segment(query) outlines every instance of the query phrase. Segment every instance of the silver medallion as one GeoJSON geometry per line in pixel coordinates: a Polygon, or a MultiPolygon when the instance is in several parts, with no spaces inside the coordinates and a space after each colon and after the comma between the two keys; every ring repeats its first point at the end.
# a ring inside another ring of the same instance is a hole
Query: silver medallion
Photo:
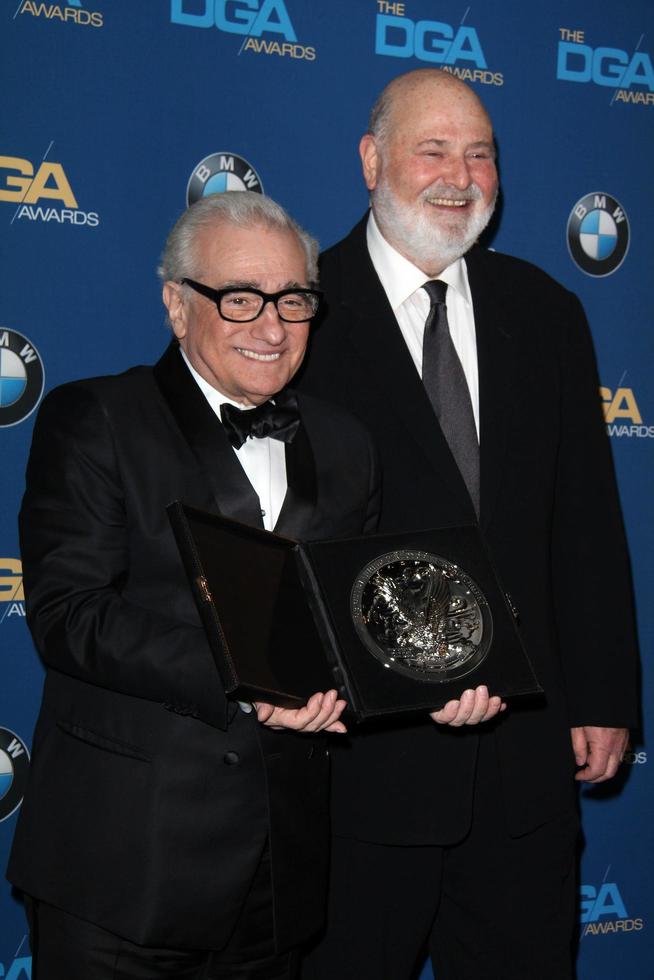
{"type": "Polygon", "coordinates": [[[476,668],[487,656],[492,636],[492,617],[486,598],[478,586],[461,568],[439,556],[421,551],[401,550],[385,554],[366,565],[356,578],[351,595],[351,614],[357,632],[368,650],[388,668],[417,679],[440,682],[459,678],[476,668]]]}

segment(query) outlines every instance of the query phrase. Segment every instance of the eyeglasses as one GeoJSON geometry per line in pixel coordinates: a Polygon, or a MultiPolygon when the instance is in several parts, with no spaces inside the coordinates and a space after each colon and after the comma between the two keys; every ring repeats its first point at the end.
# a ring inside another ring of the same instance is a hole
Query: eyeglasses
{"type": "Polygon", "coordinates": [[[268,301],[273,303],[281,320],[287,322],[303,322],[313,319],[319,310],[322,295],[320,291],[304,288],[286,289],[272,294],[266,293],[255,288],[237,288],[215,289],[186,277],[180,281],[214,302],[222,319],[233,322],[249,322],[255,320],[262,312],[268,301]]]}

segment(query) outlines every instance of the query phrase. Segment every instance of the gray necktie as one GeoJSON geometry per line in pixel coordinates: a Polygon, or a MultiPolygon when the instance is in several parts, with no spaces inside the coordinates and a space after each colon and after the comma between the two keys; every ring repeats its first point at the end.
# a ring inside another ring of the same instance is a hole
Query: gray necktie
{"type": "Polygon", "coordinates": [[[479,516],[479,446],[469,389],[463,368],[451,338],[446,307],[447,284],[439,280],[431,280],[423,285],[430,298],[430,310],[425,324],[423,344],[422,375],[423,384],[455,460],[467,487],[476,512],[479,516]]]}

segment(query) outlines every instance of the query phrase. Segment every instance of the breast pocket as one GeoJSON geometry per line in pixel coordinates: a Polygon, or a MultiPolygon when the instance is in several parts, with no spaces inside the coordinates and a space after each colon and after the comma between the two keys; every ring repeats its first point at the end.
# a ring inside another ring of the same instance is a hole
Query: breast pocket
{"type": "Polygon", "coordinates": [[[119,739],[100,733],[84,726],[67,720],[58,720],[57,727],[64,733],[89,745],[102,750],[146,763],[152,763],[152,757],[137,746],[119,739]]]}

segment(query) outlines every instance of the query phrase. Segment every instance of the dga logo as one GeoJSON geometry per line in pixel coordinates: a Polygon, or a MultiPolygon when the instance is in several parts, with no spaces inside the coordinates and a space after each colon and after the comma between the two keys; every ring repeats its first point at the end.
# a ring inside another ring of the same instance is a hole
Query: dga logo
{"type": "MultiPolygon", "coordinates": [[[[580,906],[581,938],[614,933],[636,932],[644,928],[643,917],[630,917],[617,883],[604,880],[600,886],[586,885],[580,886],[580,906]]],[[[605,876],[605,880],[610,870],[610,865],[605,876]]]]}
{"type": "MultiPolygon", "coordinates": [[[[0,962],[0,976],[6,980],[31,980],[32,976],[32,960],[31,956],[18,956],[19,950],[11,963],[7,968],[5,972],[5,966],[0,962]]],[[[22,942],[21,947],[25,944],[22,942]]]]}
{"type": "Polygon", "coordinates": [[[62,164],[45,159],[55,143],[51,142],[41,162],[35,166],[30,160],[18,157],[0,155],[0,201],[19,204],[10,222],[19,219],[94,227],[100,223],[98,213],[79,210],[77,200],[62,164]],[[38,203],[43,200],[59,202],[55,205],[43,206],[38,203]]]}
{"type": "Polygon", "coordinates": [[[0,625],[9,617],[14,616],[25,617],[24,596],[22,564],[19,559],[6,557],[0,559],[0,625]]]}
{"type": "Polygon", "coordinates": [[[604,415],[609,436],[614,438],[629,437],[654,437],[654,425],[645,424],[635,396],[634,389],[622,386],[627,374],[626,370],[616,388],[600,387],[600,395],[602,399],[604,415]]]}
{"type": "Polygon", "coordinates": [[[214,28],[227,33],[246,36],[237,53],[248,50],[258,54],[273,54],[312,61],[316,58],[315,48],[305,46],[299,43],[284,0],[171,0],[171,23],[197,28],[214,28]],[[261,39],[263,34],[274,35],[272,40],[261,39]],[[285,38],[283,42],[278,40],[279,35],[285,38]]]}
{"type": "Polygon", "coordinates": [[[644,750],[635,751],[631,744],[629,744],[624,754],[622,762],[626,765],[638,765],[647,763],[647,752],[644,750]]]}
{"type": "Polygon", "coordinates": [[[589,83],[614,89],[611,103],[618,102],[654,106],[654,68],[649,54],[639,51],[644,35],[640,37],[632,54],[620,48],[604,46],[593,47],[586,43],[585,31],[559,27],[559,36],[556,79],[578,83],[589,83]]]}
{"type": "Polygon", "coordinates": [[[4,820],[14,812],[22,801],[26,783],[29,766],[29,754],[27,748],[21,739],[13,732],[8,729],[0,727],[0,821],[4,820]]]}
{"type": "Polygon", "coordinates": [[[252,191],[263,194],[263,186],[257,173],[247,160],[228,151],[219,151],[204,158],[194,169],[187,186],[187,205],[189,206],[201,198],[213,193],[228,191],[252,191]]]}
{"type": "Polygon", "coordinates": [[[603,192],[594,192],[584,196],[574,206],[567,222],[567,242],[571,257],[582,271],[591,276],[598,277],[608,276],[617,270],[625,258],[629,244],[629,224],[625,213],[619,202],[608,194],[603,192]]]}
{"type": "Polygon", "coordinates": [[[35,17],[43,17],[48,20],[72,23],[82,26],[103,27],[103,14],[96,11],[87,11],[80,0],[66,0],[66,3],[60,3],[38,2],[38,0],[24,0],[17,9],[17,14],[29,14],[35,17]]]}
{"type": "Polygon", "coordinates": [[[447,23],[433,20],[413,20],[405,15],[405,4],[400,2],[388,2],[384,0],[377,0],[378,13],[376,17],[375,54],[401,58],[414,57],[431,65],[437,66],[465,81],[502,86],[504,82],[503,74],[489,70],[486,58],[476,29],[463,25],[453,26],[447,23]]]}
{"type": "Polygon", "coordinates": [[[37,351],[28,339],[15,331],[0,327],[0,427],[12,426],[24,420],[34,411],[42,395],[44,384],[44,370],[42,361],[37,351]]]}

